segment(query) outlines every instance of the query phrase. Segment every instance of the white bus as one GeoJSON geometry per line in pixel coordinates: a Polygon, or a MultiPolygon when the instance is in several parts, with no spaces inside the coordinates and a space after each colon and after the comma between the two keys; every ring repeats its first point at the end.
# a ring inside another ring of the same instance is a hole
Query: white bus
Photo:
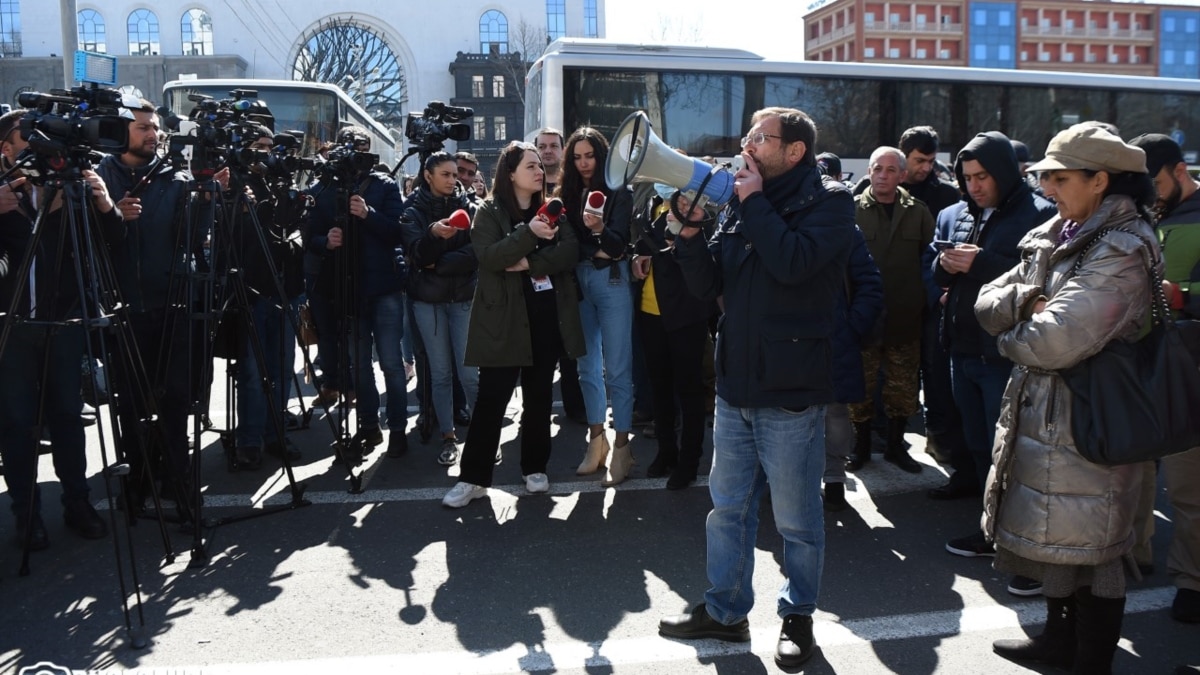
{"type": "Polygon", "coordinates": [[[377,122],[340,88],[331,84],[299,81],[247,79],[194,79],[170,81],[164,85],[164,103],[173,113],[186,118],[196,104],[188,100],[188,94],[204,94],[219,100],[230,98],[230,92],[235,89],[256,90],[275,118],[275,133],[297,130],[305,132],[300,154],[314,156],[323,143],[335,140],[337,130],[346,125],[356,125],[367,129],[372,138],[371,152],[378,154],[382,163],[393,166],[396,159],[396,141],[387,127],[377,122]]]}
{"type": "Polygon", "coordinates": [[[753,111],[769,106],[796,107],[808,113],[818,125],[818,152],[830,151],[843,158],[843,168],[861,176],[870,153],[879,145],[895,145],[905,128],[927,124],[939,131],[943,159],[950,158],[979,131],[998,130],[1029,145],[1032,158],[1040,158],[1053,134],[1077,122],[1095,119],[1116,124],[1126,139],[1147,132],[1169,133],[1184,147],[1186,159],[1194,165],[1200,144],[1200,81],[1166,78],[1114,76],[1037,71],[805,61],[771,62],[749,51],[719,48],[621,44],[599,39],[565,38],[552,42],[528,72],[525,130],[530,135],[546,125],[569,132],[582,125],[593,125],[611,139],[623,119],[634,110],[645,110],[657,134],[666,144],[696,156],[729,157],[736,153],[753,111]]]}

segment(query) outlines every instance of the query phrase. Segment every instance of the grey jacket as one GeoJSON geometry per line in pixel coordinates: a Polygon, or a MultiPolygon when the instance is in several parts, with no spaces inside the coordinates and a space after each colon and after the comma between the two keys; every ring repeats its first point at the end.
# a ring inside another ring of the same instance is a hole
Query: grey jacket
{"type": "Polygon", "coordinates": [[[1144,332],[1151,300],[1147,263],[1141,240],[1128,234],[1113,231],[1091,248],[1078,274],[1067,278],[1083,246],[1103,227],[1124,226],[1152,242],[1154,260],[1161,261],[1151,226],[1137,215],[1132,199],[1110,195],[1067,243],[1057,243],[1065,220],[1058,216],[1029,232],[1020,243],[1021,263],[983,288],[974,307],[982,328],[998,337],[999,351],[1015,364],[1005,392],[985,495],[982,525],[985,535],[999,546],[1029,560],[1062,565],[1097,565],[1126,553],[1136,541],[1132,526],[1143,465],[1105,466],[1089,462],[1077,452],[1071,425],[1071,394],[1056,371],[1070,367],[1099,352],[1110,339],[1134,340],[1144,332]],[[1042,313],[1031,313],[1037,299],[1049,298],[1042,313]]]}

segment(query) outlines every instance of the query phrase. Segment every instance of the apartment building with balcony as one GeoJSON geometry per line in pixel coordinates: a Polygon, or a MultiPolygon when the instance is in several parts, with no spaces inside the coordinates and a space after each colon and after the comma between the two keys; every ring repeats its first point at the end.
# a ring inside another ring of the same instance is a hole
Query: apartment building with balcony
{"type": "Polygon", "coordinates": [[[816,7],[805,16],[805,58],[809,60],[898,63],[1087,72],[1130,75],[1200,78],[1200,9],[1172,5],[1073,0],[946,0],[926,2],[892,2],[877,0],[834,0],[816,7]]]}

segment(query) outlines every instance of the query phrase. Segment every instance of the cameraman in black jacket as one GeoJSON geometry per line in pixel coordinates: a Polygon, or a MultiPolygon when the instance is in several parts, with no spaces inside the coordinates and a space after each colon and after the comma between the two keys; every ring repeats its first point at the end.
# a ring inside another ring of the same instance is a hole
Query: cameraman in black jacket
{"type": "MultiPolygon", "coordinates": [[[[17,523],[18,543],[36,551],[48,548],[49,538],[41,516],[41,494],[36,479],[41,424],[49,432],[56,474],[61,482],[65,524],[87,539],[105,538],[108,528],[90,504],[87,478],[85,434],[80,416],[82,373],[79,362],[85,351],[86,328],[75,320],[83,316],[76,270],[77,251],[70,243],[62,192],[46,203],[51,194],[18,171],[8,183],[0,187],[0,256],[8,262],[0,272],[0,312],[15,312],[4,321],[14,321],[0,357],[0,453],[3,457],[4,475],[17,523]],[[34,250],[33,224],[40,210],[46,210],[34,250]],[[28,256],[32,256],[29,278],[18,279],[18,272],[28,256]]],[[[84,205],[97,220],[90,220],[90,227],[101,227],[106,236],[119,236],[123,225],[101,177],[89,168],[81,173],[90,190],[91,202],[84,205]]],[[[26,111],[13,111],[0,118],[0,166],[11,168],[26,145],[17,125],[26,111]]]]}

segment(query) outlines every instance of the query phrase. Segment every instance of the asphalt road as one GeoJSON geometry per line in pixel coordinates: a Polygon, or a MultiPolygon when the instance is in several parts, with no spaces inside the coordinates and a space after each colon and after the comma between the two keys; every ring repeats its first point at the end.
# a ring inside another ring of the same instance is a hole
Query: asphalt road
{"type": "MultiPolygon", "coordinates": [[[[436,465],[437,443],[422,445],[410,430],[411,451],[401,460],[369,456],[362,494],[348,494],[345,468],[332,465],[329,428],[319,419],[291,436],[305,454],[295,468],[309,505],[206,530],[204,565],[191,568],[193,537],[169,523],[170,563],[157,521],[143,520],[127,530],[118,516],[116,540],[80,540],[62,525],[51,461],[44,457],[40,466],[51,549],[32,555],[32,575],[20,578],[11,518],[0,519],[0,674],[47,662],[82,671],[191,674],[242,673],[697,673],[747,674],[777,672],[772,657],[779,627],[773,597],[780,586],[780,542],[767,507],[757,545],[752,643],[678,642],[656,636],[660,617],[683,611],[701,599],[706,586],[704,520],[711,505],[704,480],[686,491],[666,492],[663,479],[644,478],[655,447],[651,439],[634,440],[638,464],[631,480],[612,490],[573,474],[584,448],[585,428],[569,422],[555,429],[550,495],[525,496],[518,463],[515,423],[505,428],[505,455],[488,498],[453,511],[439,505],[457,470],[436,465]],[[149,639],[148,648],[132,649],[122,609],[122,578],[133,626],[149,639]]],[[[991,653],[991,641],[1039,631],[1045,608],[1041,600],[1012,597],[988,559],[964,559],[944,552],[944,541],[978,528],[979,501],[933,502],[923,494],[946,476],[923,450],[923,436],[907,434],[925,470],[915,477],[877,460],[847,484],[851,509],[826,516],[827,546],[816,634],[820,647],[805,673],[1029,673],[991,653]]],[[[1180,663],[1200,663],[1200,627],[1175,623],[1166,612],[1175,593],[1163,569],[1171,529],[1169,506],[1160,488],[1155,541],[1157,572],[1132,583],[1116,670],[1123,673],[1172,673],[1180,663]]],[[[217,433],[202,435],[206,519],[256,514],[263,506],[290,503],[289,484],[273,458],[258,472],[228,473],[217,433]]],[[[89,469],[97,474],[102,464],[93,426],[89,469]]],[[[109,517],[102,480],[95,474],[93,497],[109,517]]],[[[215,392],[213,421],[222,426],[223,394],[215,392]]]]}

